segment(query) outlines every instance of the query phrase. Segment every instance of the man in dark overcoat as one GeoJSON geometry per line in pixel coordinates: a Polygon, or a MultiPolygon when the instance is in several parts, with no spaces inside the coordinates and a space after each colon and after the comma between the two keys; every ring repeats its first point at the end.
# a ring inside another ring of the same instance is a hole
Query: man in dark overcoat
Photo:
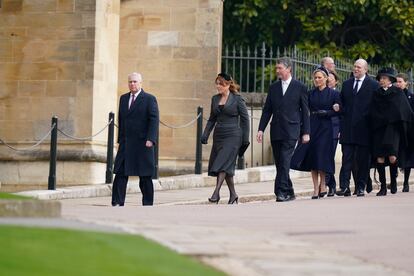
{"type": "Polygon", "coordinates": [[[290,164],[294,149],[297,141],[301,135],[303,144],[309,142],[310,124],[310,116],[308,104],[308,94],[306,86],[297,80],[292,79],[291,72],[292,64],[290,58],[279,58],[276,63],[276,72],[279,80],[274,83],[270,86],[258,128],[257,140],[260,144],[263,139],[263,133],[271,117],[272,119],[270,132],[271,142],[276,168],[275,189],[276,201],[281,202],[295,199],[292,183],[289,176],[290,164]]]}
{"type": "Polygon", "coordinates": [[[155,172],[155,165],[154,146],[157,140],[158,135],[159,113],[156,98],[142,89],[142,76],[138,73],[132,73],[128,77],[129,92],[122,95],[119,102],[118,125],[118,140],[119,146],[114,166],[114,172],[116,175],[113,183],[112,196],[112,206],[123,206],[125,201],[127,183],[129,176],[139,176],[139,184],[142,195],[142,205],[153,205],[154,193],[152,178],[155,172]]]}
{"type": "Polygon", "coordinates": [[[370,152],[370,139],[371,139],[368,114],[370,104],[375,90],[379,89],[379,83],[367,75],[368,69],[368,63],[363,59],[359,59],[354,62],[353,76],[342,83],[341,97],[342,105],[340,131],[340,140],[342,151],[342,164],[339,177],[340,183],[340,190],[335,193],[339,196],[350,196],[350,179],[352,171],[355,179],[356,196],[364,196],[364,192],[369,176],[369,172],[371,163],[370,152]]]}

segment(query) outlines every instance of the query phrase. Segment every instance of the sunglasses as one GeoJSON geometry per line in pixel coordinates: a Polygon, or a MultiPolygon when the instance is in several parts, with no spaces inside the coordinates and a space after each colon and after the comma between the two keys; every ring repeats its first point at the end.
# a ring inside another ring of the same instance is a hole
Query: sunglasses
{"type": "Polygon", "coordinates": [[[218,77],[220,77],[227,81],[231,81],[232,80],[231,76],[225,73],[220,73],[219,72],[218,77]]]}

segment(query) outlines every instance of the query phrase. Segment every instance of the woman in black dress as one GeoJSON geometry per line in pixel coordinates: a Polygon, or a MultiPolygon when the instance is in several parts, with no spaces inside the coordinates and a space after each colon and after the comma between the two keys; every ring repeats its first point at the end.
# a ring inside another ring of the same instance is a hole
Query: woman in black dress
{"type": "Polygon", "coordinates": [[[211,100],[211,105],[210,116],[201,138],[202,144],[207,144],[210,133],[214,127],[213,141],[208,168],[208,175],[217,177],[216,187],[212,195],[208,200],[213,203],[218,203],[220,199],[220,191],[223,181],[226,180],[230,193],[228,204],[238,203],[238,196],[235,191],[233,178],[235,170],[235,165],[237,156],[241,147],[244,148],[249,144],[249,118],[246,105],[243,99],[238,93],[239,86],[235,82],[227,73],[220,73],[216,78],[215,82],[218,94],[214,95],[211,100]]]}
{"type": "MultiPolygon", "coordinates": [[[[403,73],[401,73],[396,76],[396,86],[402,90],[406,96],[410,104],[412,110],[414,111],[414,95],[408,91],[409,82],[408,81],[408,75],[403,73]]],[[[414,153],[410,153],[408,157],[406,163],[404,167],[404,179],[402,192],[409,192],[409,179],[411,170],[414,166],[414,153]]]]}
{"type": "MultiPolygon", "coordinates": [[[[403,167],[403,157],[408,145],[408,132],[413,116],[410,106],[406,97],[399,88],[392,84],[396,82],[395,69],[387,67],[378,71],[377,78],[381,86],[374,94],[369,112],[373,140],[372,143],[372,154],[377,163],[377,168],[381,185],[380,191],[377,194],[377,196],[385,196],[387,193],[385,174],[385,167],[387,161],[390,166],[397,166],[397,160],[403,167]]],[[[396,183],[391,186],[391,193],[396,193],[397,188],[396,183]]]]}

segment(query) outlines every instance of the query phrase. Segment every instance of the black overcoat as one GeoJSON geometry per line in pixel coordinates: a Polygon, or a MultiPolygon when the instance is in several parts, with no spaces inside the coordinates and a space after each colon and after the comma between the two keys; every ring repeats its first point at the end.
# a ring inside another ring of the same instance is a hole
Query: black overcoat
{"type": "Polygon", "coordinates": [[[340,144],[354,144],[364,146],[369,146],[371,137],[370,132],[368,113],[374,92],[379,88],[379,84],[367,75],[361,85],[360,89],[356,95],[353,94],[354,77],[351,78],[343,82],[341,93],[340,93],[342,105],[340,128],[340,144]]]}
{"type": "Polygon", "coordinates": [[[301,135],[310,134],[310,126],[308,100],[308,92],[306,86],[297,80],[292,79],[284,95],[282,91],[282,84],[280,80],[275,82],[270,86],[260,121],[258,131],[264,131],[271,117],[272,117],[270,132],[271,141],[280,140],[297,140],[301,135]]]}
{"type": "Polygon", "coordinates": [[[302,171],[308,171],[312,170],[323,171],[329,173],[334,173],[334,155],[335,155],[333,142],[332,141],[333,134],[332,117],[337,117],[339,114],[332,109],[334,104],[340,104],[340,97],[338,92],[330,88],[327,87],[321,91],[317,88],[315,88],[309,92],[309,105],[311,114],[310,119],[310,136],[311,138],[309,144],[305,146],[300,143],[295,150],[291,163],[291,168],[302,171]],[[319,115],[317,114],[318,111],[325,111],[327,114],[319,115]]]}
{"type": "Polygon", "coordinates": [[[157,140],[158,134],[159,116],[158,105],[155,97],[141,90],[130,110],[128,107],[129,103],[130,93],[123,94],[120,99],[119,105],[118,122],[118,140],[119,146],[114,167],[114,174],[123,173],[128,176],[150,176],[154,175],[155,169],[154,146],[149,148],[145,146],[147,140],[152,141],[155,146],[157,140]],[[124,161],[124,168],[121,167],[124,161]]]}
{"type": "Polygon", "coordinates": [[[399,159],[399,165],[403,167],[405,159],[412,125],[414,115],[407,98],[402,91],[402,90],[392,85],[386,92],[383,88],[379,88],[375,93],[369,110],[370,129],[373,134],[372,144],[374,157],[385,157],[391,155],[397,155],[399,159]]]}

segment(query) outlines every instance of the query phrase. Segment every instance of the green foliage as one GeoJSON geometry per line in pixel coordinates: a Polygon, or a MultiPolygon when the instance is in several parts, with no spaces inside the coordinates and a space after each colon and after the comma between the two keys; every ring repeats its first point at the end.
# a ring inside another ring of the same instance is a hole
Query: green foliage
{"type": "Polygon", "coordinates": [[[413,66],[414,56],[414,1],[408,0],[317,0],[313,1],[281,0],[225,0],[224,5],[224,44],[246,44],[252,46],[263,41],[273,46],[286,47],[296,44],[300,48],[306,50],[328,51],[335,57],[347,57],[353,59],[361,57],[366,58],[369,62],[379,64],[394,64],[405,69],[413,66]]]}
{"type": "Polygon", "coordinates": [[[62,276],[67,275],[185,275],[225,275],[211,268],[203,265],[194,260],[176,253],[162,246],[138,236],[53,229],[31,228],[8,226],[0,226],[0,266],[2,275],[58,275],[62,276]]]}

